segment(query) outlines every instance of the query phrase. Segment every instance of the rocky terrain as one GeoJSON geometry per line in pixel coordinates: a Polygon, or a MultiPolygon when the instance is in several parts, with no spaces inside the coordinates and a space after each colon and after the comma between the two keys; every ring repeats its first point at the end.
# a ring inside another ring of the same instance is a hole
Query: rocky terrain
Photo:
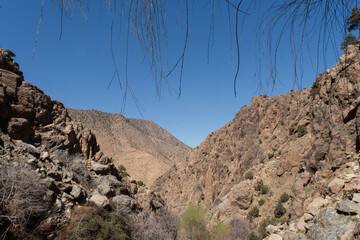
{"type": "Polygon", "coordinates": [[[120,216],[129,217],[145,212],[150,213],[164,208],[164,201],[157,195],[128,177],[122,169],[118,170],[112,162],[111,158],[100,151],[94,134],[79,123],[72,121],[67,111],[60,102],[52,100],[35,86],[25,81],[19,67],[11,57],[15,56],[11,51],[0,48],[0,205],[0,239],[98,239],[108,234],[115,236],[120,232],[122,237],[116,239],[125,239],[133,233],[127,220],[121,220],[120,216]],[[100,228],[95,233],[91,232],[96,226],[100,228]],[[119,226],[114,223],[125,222],[119,226]],[[116,216],[113,212],[121,213],[116,216]],[[91,219],[97,219],[94,223],[91,219]]]}
{"type": "Polygon", "coordinates": [[[254,231],[248,236],[239,236],[238,239],[298,239],[360,239],[360,225],[358,224],[360,211],[360,169],[359,165],[360,133],[360,55],[359,46],[350,45],[346,50],[347,54],[341,57],[339,63],[318,76],[312,87],[271,98],[265,95],[254,97],[250,106],[244,106],[236,115],[234,119],[210,135],[182,161],[178,163],[156,181],[153,187],[161,193],[168,205],[181,212],[190,204],[198,204],[206,206],[218,218],[229,224],[235,221],[249,222],[245,226],[254,231]]]}
{"type": "Polygon", "coordinates": [[[106,113],[94,110],[79,110],[67,109],[72,119],[81,123],[95,134],[102,151],[111,156],[112,156],[115,166],[124,165],[128,173],[135,179],[140,180],[150,187],[156,179],[167,171],[172,166],[190,152],[190,147],[179,141],[168,132],[151,121],[138,119],[129,119],[119,114],[114,114],[106,113]]]}

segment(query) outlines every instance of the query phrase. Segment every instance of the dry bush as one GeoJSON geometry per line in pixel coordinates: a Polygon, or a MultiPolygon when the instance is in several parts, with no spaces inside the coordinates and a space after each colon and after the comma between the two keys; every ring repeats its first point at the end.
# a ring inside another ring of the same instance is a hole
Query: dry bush
{"type": "Polygon", "coordinates": [[[164,239],[171,240],[171,239],[176,240],[178,231],[179,222],[179,218],[168,210],[166,209],[161,209],[156,212],[149,213],[144,211],[139,214],[135,215],[130,218],[131,238],[135,240],[164,239]]]}
{"type": "Polygon", "coordinates": [[[67,156],[59,160],[63,166],[71,175],[73,180],[78,183],[85,187],[90,187],[91,184],[90,179],[91,181],[91,176],[89,171],[87,167],[82,162],[83,158],[80,155],[77,154],[73,155],[67,156]]]}
{"type": "Polygon", "coordinates": [[[46,188],[41,184],[38,176],[30,169],[20,162],[16,167],[14,163],[11,165],[0,165],[0,237],[4,239],[13,238],[20,238],[30,229],[34,227],[33,225],[39,222],[49,206],[46,196],[46,188]]]}

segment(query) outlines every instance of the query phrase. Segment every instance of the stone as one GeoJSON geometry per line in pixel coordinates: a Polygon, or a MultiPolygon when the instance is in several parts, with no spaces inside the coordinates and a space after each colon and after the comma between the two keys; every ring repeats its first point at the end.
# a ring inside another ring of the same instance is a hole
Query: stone
{"type": "Polygon", "coordinates": [[[108,197],[112,197],[116,195],[116,190],[120,185],[119,183],[115,177],[111,175],[106,175],[108,176],[103,176],[100,178],[99,179],[100,184],[97,187],[99,193],[108,197]]]}
{"type": "Polygon", "coordinates": [[[354,193],[353,196],[352,201],[354,201],[356,203],[360,203],[360,193],[354,193]]]}
{"type": "Polygon", "coordinates": [[[28,120],[24,118],[13,118],[9,121],[8,126],[8,130],[7,128],[10,137],[13,139],[17,140],[21,140],[25,142],[29,142],[30,139],[34,132],[28,120]]]}
{"type": "Polygon", "coordinates": [[[83,195],[82,193],[82,189],[77,185],[74,185],[72,188],[71,193],[70,191],[70,196],[71,194],[74,198],[76,200],[80,199],[83,195]]]}
{"type": "Polygon", "coordinates": [[[343,188],[345,184],[344,180],[337,178],[336,178],[332,180],[328,185],[329,190],[333,193],[335,194],[340,192],[343,188]]]}
{"type": "Polygon", "coordinates": [[[268,239],[269,240],[282,240],[283,239],[280,235],[276,234],[271,234],[268,239]]]}
{"type": "Polygon", "coordinates": [[[305,213],[304,216],[304,221],[307,222],[313,219],[313,215],[309,214],[310,213],[305,213]]]}
{"type": "Polygon", "coordinates": [[[335,208],[339,213],[346,214],[350,215],[357,214],[360,212],[360,205],[354,202],[349,200],[345,200],[337,203],[335,208]]]}
{"type": "Polygon", "coordinates": [[[268,225],[265,229],[266,229],[267,234],[269,234],[269,235],[277,233],[279,230],[277,226],[272,225],[268,225]]]}
{"type": "Polygon", "coordinates": [[[109,174],[111,170],[109,165],[106,165],[102,164],[92,161],[91,168],[94,172],[98,174],[105,175],[109,174]]]}
{"type": "Polygon", "coordinates": [[[118,195],[114,197],[113,196],[112,200],[123,213],[125,213],[129,214],[138,210],[139,206],[137,204],[136,200],[126,195],[118,195]]]}
{"type": "Polygon", "coordinates": [[[95,204],[100,207],[108,207],[110,203],[110,201],[106,197],[99,194],[95,194],[88,200],[91,202],[95,204]]]}
{"type": "Polygon", "coordinates": [[[49,158],[50,156],[48,152],[42,152],[40,156],[40,159],[45,160],[49,158]]]}
{"type": "Polygon", "coordinates": [[[343,216],[337,213],[334,208],[324,208],[316,217],[313,226],[308,230],[307,235],[308,239],[325,240],[336,240],[341,239],[342,236],[351,228],[353,223],[343,216]]]}
{"type": "Polygon", "coordinates": [[[301,217],[298,221],[296,227],[297,231],[304,232],[306,231],[304,230],[306,230],[304,226],[305,226],[306,222],[305,224],[304,217],[301,217]]]}
{"type": "Polygon", "coordinates": [[[321,197],[317,197],[308,205],[307,210],[306,212],[311,214],[311,215],[315,216],[318,210],[323,207],[327,205],[328,205],[329,202],[330,201],[321,197]]]}
{"type": "Polygon", "coordinates": [[[231,198],[231,205],[236,206],[241,209],[245,210],[249,208],[252,202],[253,198],[253,188],[250,181],[248,180],[249,181],[244,181],[238,184],[232,188],[231,193],[230,200],[231,198]]]}

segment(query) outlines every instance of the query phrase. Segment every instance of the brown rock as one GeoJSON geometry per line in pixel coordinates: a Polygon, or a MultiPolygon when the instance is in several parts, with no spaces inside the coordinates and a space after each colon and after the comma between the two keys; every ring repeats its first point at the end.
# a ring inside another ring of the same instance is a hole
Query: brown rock
{"type": "Polygon", "coordinates": [[[231,192],[231,204],[240,208],[241,209],[248,209],[250,206],[252,202],[253,198],[253,188],[250,181],[244,181],[234,187],[233,188],[231,192]]]}
{"type": "Polygon", "coordinates": [[[28,120],[23,118],[13,118],[9,121],[8,126],[8,130],[10,137],[17,140],[21,140],[25,142],[29,142],[30,139],[34,132],[28,120]]]}
{"type": "Polygon", "coordinates": [[[344,180],[337,178],[336,178],[332,180],[328,185],[329,190],[333,193],[335,194],[340,192],[343,188],[345,184],[344,180]]]}

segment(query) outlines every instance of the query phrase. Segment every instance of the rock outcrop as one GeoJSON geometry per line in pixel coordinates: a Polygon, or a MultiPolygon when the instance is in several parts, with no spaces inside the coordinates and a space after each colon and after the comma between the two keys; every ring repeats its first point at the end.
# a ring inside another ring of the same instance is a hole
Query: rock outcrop
{"type": "MultiPolygon", "coordinates": [[[[285,223],[276,231],[268,235],[267,239],[355,239],[358,229],[358,198],[360,179],[359,165],[360,135],[360,54],[359,45],[350,45],[347,50],[347,55],[341,57],[339,63],[318,76],[310,88],[274,97],[260,96],[253,98],[250,106],[245,106],[236,114],[235,118],[220,129],[212,133],[185,159],[177,164],[155,182],[154,188],[160,192],[168,204],[180,212],[191,203],[204,205],[218,217],[226,222],[230,222],[235,218],[244,219],[246,215],[258,228],[273,221],[285,223]],[[290,199],[278,206],[282,193],[290,194],[290,199]],[[259,209],[258,214],[252,214],[255,207],[259,209]],[[277,219],[273,217],[284,215],[277,219]]],[[[259,229],[259,234],[263,237],[264,231],[259,229]]]]}
{"type": "Polygon", "coordinates": [[[12,59],[11,52],[0,48],[0,212],[0,237],[6,239],[28,239],[27,234],[29,229],[36,229],[37,235],[43,239],[55,239],[59,230],[65,227],[73,217],[73,210],[92,203],[101,208],[115,208],[127,215],[136,214],[144,210],[154,211],[164,207],[164,202],[157,194],[138,184],[126,176],[122,176],[109,157],[100,151],[95,135],[91,131],[80,124],[72,121],[66,109],[60,102],[52,100],[35,86],[25,81],[17,65],[12,59]]]}

